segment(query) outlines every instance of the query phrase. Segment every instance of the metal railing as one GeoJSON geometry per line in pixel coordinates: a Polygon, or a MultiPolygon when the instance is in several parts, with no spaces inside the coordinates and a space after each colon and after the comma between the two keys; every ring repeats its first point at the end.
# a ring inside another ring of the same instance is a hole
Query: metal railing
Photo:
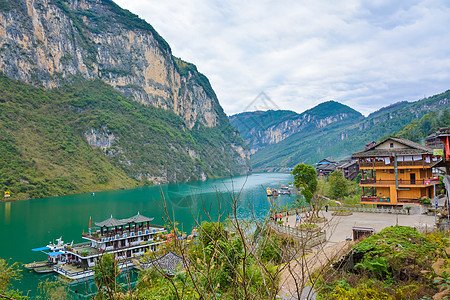
{"type": "Polygon", "coordinates": [[[303,230],[300,229],[282,225],[277,223],[270,223],[271,228],[278,233],[288,235],[302,242],[307,247],[313,247],[319,244],[326,242],[326,231],[324,230],[313,231],[303,230]]]}
{"type": "Polygon", "coordinates": [[[85,275],[91,273],[93,273],[93,270],[86,270],[74,272],[71,272],[60,267],[54,265],[53,270],[56,272],[64,275],[68,277],[72,277],[80,275],[85,275]]]}
{"type": "MultiPolygon", "coordinates": [[[[361,202],[368,202],[376,204],[380,203],[381,204],[389,204],[391,203],[391,199],[387,197],[367,196],[361,196],[361,202]]],[[[412,198],[414,199],[408,198],[398,198],[397,200],[397,204],[405,203],[410,204],[420,204],[420,200],[422,199],[416,198],[412,198]]]]}
{"type": "MultiPolygon", "coordinates": [[[[397,181],[393,180],[385,180],[373,178],[370,178],[366,179],[362,179],[360,180],[360,184],[379,185],[395,185],[397,181]]],[[[401,185],[429,185],[431,186],[433,182],[429,179],[418,179],[412,180],[398,179],[398,184],[401,185]]]]}
{"type": "Polygon", "coordinates": [[[148,227],[141,228],[134,230],[130,231],[126,230],[117,232],[103,232],[103,235],[98,231],[90,233],[86,233],[82,234],[82,237],[86,237],[97,240],[98,241],[102,241],[102,239],[115,240],[145,235],[149,235],[158,233],[166,231],[165,228],[157,228],[153,227],[156,225],[152,225],[152,227],[148,227]]]}
{"type": "Polygon", "coordinates": [[[398,214],[407,215],[408,211],[404,209],[389,208],[361,207],[347,207],[340,206],[336,207],[329,207],[329,210],[335,211],[336,210],[342,210],[354,212],[373,213],[385,213],[398,214]]]}

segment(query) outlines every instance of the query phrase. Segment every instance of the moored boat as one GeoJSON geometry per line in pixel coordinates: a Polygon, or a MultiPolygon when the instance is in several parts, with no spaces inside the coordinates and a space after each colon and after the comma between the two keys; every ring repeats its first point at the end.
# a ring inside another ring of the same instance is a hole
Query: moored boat
{"type": "Polygon", "coordinates": [[[50,242],[47,246],[38,248],[32,249],[32,251],[37,252],[41,252],[47,255],[48,259],[45,261],[41,261],[24,264],[23,266],[28,269],[33,270],[38,273],[48,273],[53,272],[53,266],[57,265],[57,264],[65,262],[65,249],[73,245],[73,241],[70,243],[65,243],[62,241],[62,237],[56,240],[57,243],[50,242]]]}
{"type": "Polygon", "coordinates": [[[281,195],[290,195],[291,193],[289,189],[289,187],[287,187],[283,184],[282,183],[279,193],[281,195]]]}
{"type": "MultiPolygon", "coordinates": [[[[149,224],[155,219],[142,216],[139,213],[133,217],[119,220],[112,217],[102,222],[95,223],[98,229],[94,231],[82,235],[82,238],[88,242],[77,244],[65,244],[61,250],[48,252],[49,257],[54,258],[51,265],[46,265],[35,263],[28,264],[28,267],[38,272],[45,266],[47,271],[51,266],[51,270],[67,278],[74,280],[83,279],[94,275],[93,268],[101,256],[107,253],[113,253],[115,258],[119,263],[119,268],[125,268],[134,267],[135,258],[141,256],[147,251],[156,251],[158,246],[162,243],[160,236],[167,230],[162,226],[149,224]]],[[[36,251],[44,251],[46,247],[34,249],[36,251]]]]}

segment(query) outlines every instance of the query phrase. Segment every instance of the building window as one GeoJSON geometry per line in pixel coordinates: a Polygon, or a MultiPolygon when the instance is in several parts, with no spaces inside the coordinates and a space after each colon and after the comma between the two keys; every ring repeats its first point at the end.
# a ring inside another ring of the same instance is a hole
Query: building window
{"type": "Polygon", "coordinates": [[[394,143],[390,143],[390,148],[394,148],[394,143]]]}
{"type": "Polygon", "coordinates": [[[390,174],[393,174],[394,172],[393,168],[392,170],[391,168],[389,171],[390,174]]]}
{"type": "Polygon", "coordinates": [[[405,170],[401,169],[400,168],[400,173],[403,174],[405,173],[405,170]]]}

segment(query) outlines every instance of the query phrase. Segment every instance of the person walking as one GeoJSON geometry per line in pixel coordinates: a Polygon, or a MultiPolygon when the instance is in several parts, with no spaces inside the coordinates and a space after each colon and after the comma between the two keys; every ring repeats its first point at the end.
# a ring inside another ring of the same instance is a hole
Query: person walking
{"type": "Polygon", "coordinates": [[[299,221],[299,219],[300,217],[298,212],[296,212],[296,225],[299,221]]]}
{"type": "Polygon", "coordinates": [[[325,206],[326,212],[328,212],[328,203],[326,203],[325,206]]]}

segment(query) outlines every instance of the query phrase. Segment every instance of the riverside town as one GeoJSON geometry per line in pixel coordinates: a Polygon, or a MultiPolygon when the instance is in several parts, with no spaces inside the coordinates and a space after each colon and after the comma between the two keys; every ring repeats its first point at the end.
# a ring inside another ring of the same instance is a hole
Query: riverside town
{"type": "Polygon", "coordinates": [[[334,6],[327,2],[223,1],[52,0],[0,0],[0,263],[0,300],[159,300],[164,299],[335,300],[441,300],[450,299],[450,54],[445,45],[450,44],[450,2],[420,0],[409,2],[345,0],[334,6]]]}

